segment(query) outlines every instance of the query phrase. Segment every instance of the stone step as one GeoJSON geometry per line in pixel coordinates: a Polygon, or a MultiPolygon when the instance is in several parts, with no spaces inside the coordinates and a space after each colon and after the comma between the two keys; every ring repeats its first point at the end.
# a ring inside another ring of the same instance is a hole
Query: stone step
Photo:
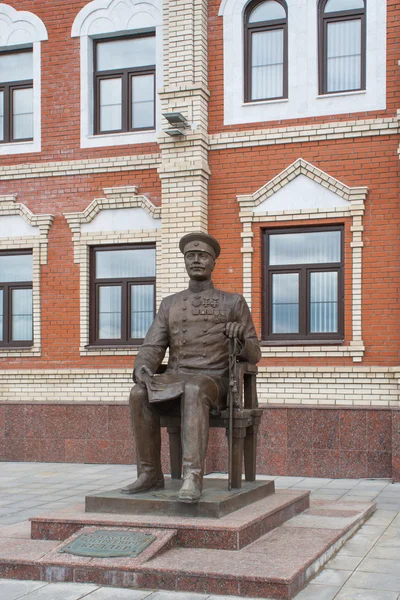
{"type": "Polygon", "coordinates": [[[307,491],[279,490],[276,493],[220,518],[198,517],[194,518],[152,514],[148,515],[135,515],[100,513],[87,513],[82,505],[78,505],[52,513],[32,518],[32,539],[51,540],[64,540],[84,526],[143,527],[152,527],[177,530],[177,539],[180,546],[185,547],[232,550],[239,550],[309,507],[309,499],[310,493],[307,491]]]}
{"type": "MultiPolygon", "coordinates": [[[[4,527],[0,541],[0,577],[41,580],[50,582],[61,581],[93,583],[99,585],[130,588],[158,589],[267,598],[291,599],[322,567],[375,510],[375,504],[315,501],[311,507],[270,531],[256,536],[254,540],[235,550],[204,548],[191,543],[191,547],[182,547],[179,538],[179,529],[170,525],[124,527],[129,531],[151,532],[157,539],[136,558],[93,558],[60,553],[61,549],[84,532],[99,530],[120,531],[123,526],[120,522],[117,527],[107,524],[79,524],[83,531],[78,531],[62,542],[41,539],[32,540],[26,539],[26,531],[4,527]]],[[[257,527],[261,521],[253,518],[253,526],[257,527]]],[[[191,534],[194,538],[197,531],[194,527],[191,534]]],[[[224,530],[220,529],[219,534],[224,538],[224,530]]],[[[199,531],[207,531],[200,525],[199,531]]]]}

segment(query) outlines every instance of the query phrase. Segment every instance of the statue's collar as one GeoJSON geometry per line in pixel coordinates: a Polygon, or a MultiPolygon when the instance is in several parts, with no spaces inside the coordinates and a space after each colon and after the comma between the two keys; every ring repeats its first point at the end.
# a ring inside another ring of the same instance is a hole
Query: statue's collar
{"type": "Polygon", "coordinates": [[[190,292],[194,293],[198,293],[211,290],[215,288],[214,287],[212,280],[200,281],[190,280],[189,284],[189,288],[190,292]]]}

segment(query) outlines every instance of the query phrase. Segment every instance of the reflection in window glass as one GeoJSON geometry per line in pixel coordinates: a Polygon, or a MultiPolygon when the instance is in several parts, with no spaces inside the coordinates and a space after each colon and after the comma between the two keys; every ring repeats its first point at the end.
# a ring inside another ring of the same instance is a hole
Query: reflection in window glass
{"type": "Polygon", "coordinates": [[[324,12],[327,13],[358,9],[364,9],[364,0],[328,0],[325,6],[324,12]]]}
{"type": "Polygon", "coordinates": [[[97,44],[97,71],[103,71],[132,68],[153,65],[155,64],[155,36],[148,36],[136,38],[125,39],[103,42],[97,44]]]}
{"type": "Polygon", "coordinates": [[[280,3],[275,0],[268,0],[260,4],[250,13],[249,19],[249,23],[253,23],[274,20],[286,19],[286,13],[284,7],[280,3]]]}
{"type": "Polygon", "coordinates": [[[132,77],[132,128],[139,128],[154,127],[154,75],[150,75],[136,76],[132,77]]]}
{"type": "Polygon", "coordinates": [[[252,33],[252,54],[251,58],[252,96],[252,100],[280,97],[283,95],[283,41],[284,33],[282,29],[277,29],[273,30],[257,32],[252,33]]]}
{"type": "Polygon", "coordinates": [[[278,235],[269,235],[270,242],[269,251],[269,265],[304,264],[333,263],[340,262],[341,252],[341,231],[324,231],[326,232],[299,233],[278,235]]]}
{"type": "Polygon", "coordinates": [[[100,80],[100,131],[116,131],[122,129],[122,113],[121,109],[122,105],[122,80],[119,78],[115,78],[111,79],[104,79],[100,80]]]}
{"type": "Polygon", "coordinates": [[[33,80],[33,54],[31,50],[30,52],[18,52],[0,53],[0,83],[7,83],[17,81],[33,80]]]}
{"type": "Polygon", "coordinates": [[[154,318],[154,285],[131,285],[131,339],[143,339],[145,336],[154,318]]]}
{"type": "Polygon", "coordinates": [[[290,273],[286,274],[272,274],[272,333],[276,334],[287,333],[299,333],[299,277],[298,273],[290,273]]]}
{"type": "Polygon", "coordinates": [[[99,290],[99,314],[98,335],[99,339],[117,339],[121,338],[121,290],[120,286],[101,286],[99,290]]]}
{"type": "Polygon", "coordinates": [[[0,282],[27,282],[32,280],[32,254],[10,255],[0,255],[0,282]]]}
{"type": "Polygon", "coordinates": [[[15,89],[13,92],[13,139],[17,140],[20,139],[27,139],[33,137],[33,88],[27,88],[25,89],[15,89]]]}
{"type": "Polygon", "coordinates": [[[149,277],[155,276],[155,264],[156,256],[154,247],[147,249],[100,251],[96,252],[96,277],[100,279],[112,278],[149,277]]]}
{"type": "Polygon", "coordinates": [[[314,272],[310,274],[310,329],[311,333],[332,333],[338,331],[338,272],[314,272]]]}
{"type": "Polygon", "coordinates": [[[32,289],[14,289],[12,292],[12,330],[11,337],[12,341],[28,341],[32,340],[32,289]]]}
{"type": "Polygon", "coordinates": [[[332,92],[361,89],[361,19],[332,22],[327,24],[327,92],[332,92]]]}

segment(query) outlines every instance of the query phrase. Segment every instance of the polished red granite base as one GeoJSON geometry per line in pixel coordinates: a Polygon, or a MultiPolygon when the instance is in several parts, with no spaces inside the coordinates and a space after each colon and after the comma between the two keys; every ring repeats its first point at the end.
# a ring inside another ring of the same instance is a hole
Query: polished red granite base
{"type": "Polygon", "coordinates": [[[155,589],[282,599],[287,600],[293,597],[374,511],[374,504],[315,501],[308,510],[309,492],[279,491],[274,495],[219,519],[201,518],[194,519],[162,516],[95,514],[84,513],[83,506],[62,511],[47,517],[32,518],[32,536],[37,539],[28,539],[28,531],[24,525],[0,527],[0,577],[49,581],[84,582],[117,587],[155,589]],[[157,540],[136,558],[91,558],[59,553],[58,550],[84,531],[100,529],[119,528],[151,532],[156,535],[157,540]]]}
{"type": "MultiPolygon", "coordinates": [[[[299,406],[268,406],[264,411],[260,429],[257,458],[257,472],[261,474],[339,478],[391,478],[400,482],[400,408],[348,408],[299,406]]],[[[130,428],[129,408],[126,404],[101,404],[85,405],[62,403],[52,405],[35,403],[17,404],[0,404],[0,448],[0,460],[19,461],[72,462],[135,464],[136,460],[134,442],[130,428]]],[[[206,472],[226,471],[227,459],[227,445],[225,433],[222,429],[211,429],[206,465],[206,472]]],[[[164,472],[170,473],[167,434],[163,431],[162,459],[164,472]]]]}

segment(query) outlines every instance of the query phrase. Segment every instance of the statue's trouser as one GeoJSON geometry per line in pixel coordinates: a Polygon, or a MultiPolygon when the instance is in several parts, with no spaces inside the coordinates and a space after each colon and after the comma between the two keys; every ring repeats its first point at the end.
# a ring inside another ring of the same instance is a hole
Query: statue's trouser
{"type": "MultiPolygon", "coordinates": [[[[209,426],[209,413],[211,408],[223,408],[225,403],[214,380],[206,375],[196,375],[186,381],[181,401],[181,427],[183,468],[184,478],[190,475],[198,476],[201,482],[204,470],[204,463],[207,449],[209,426]]],[[[161,448],[160,421],[160,413],[154,404],[149,404],[146,387],[138,383],[131,389],[130,402],[131,415],[136,445],[138,468],[139,473],[145,472],[157,479],[162,477],[160,452],[161,448]]],[[[160,411],[164,403],[160,403],[160,411]]],[[[179,398],[175,402],[179,402],[179,398]]]]}

